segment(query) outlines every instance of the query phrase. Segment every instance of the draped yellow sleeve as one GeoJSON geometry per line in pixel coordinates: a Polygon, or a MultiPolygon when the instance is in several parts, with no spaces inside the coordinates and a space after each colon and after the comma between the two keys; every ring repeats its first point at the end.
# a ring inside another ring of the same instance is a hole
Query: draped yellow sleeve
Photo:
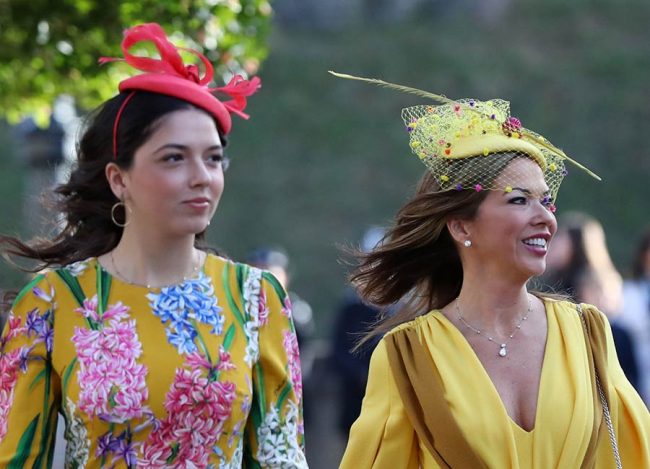
{"type": "MultiPolygon", "coordinates": [[[[606,356],[606,390],[613,424],[623,468],[650,468],[650,415],[647,408],[638,394],[626,378],[618,360],[611,329],[604,315],[591,305],[582,305],[586,316],[599,317],[604,325],[606,356]]],[[[608,435],[604,435],[604,441],[598,447],[596,467],[614,467],[601,464],[605,461],[612,461],[612,450],[608,435]]]]}
{"type": "Polygon", "coordinates": [[[369,378],[360,416],[351,429],[349,442],[340,466],[341,469],[415,469],[419,468],[418,450],[413,428],[408,419],[389,366],[385,343],[382,341],[374,351],[370,363],[369,378]]]}

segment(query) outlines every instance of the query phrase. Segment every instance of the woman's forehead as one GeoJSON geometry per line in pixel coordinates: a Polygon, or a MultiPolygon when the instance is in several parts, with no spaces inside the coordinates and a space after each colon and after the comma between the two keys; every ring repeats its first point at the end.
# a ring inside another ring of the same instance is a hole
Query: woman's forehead
{"type": "Polygon", "coordinates": [[[507,165],[495,180],[495,186],[504,188],[509,187],[515,189],[523,189],[534,194],[544,194],[548,192],[549,188],[544,178],[544,173],[537,163],[527,158],[516,158],[507,165]]]}

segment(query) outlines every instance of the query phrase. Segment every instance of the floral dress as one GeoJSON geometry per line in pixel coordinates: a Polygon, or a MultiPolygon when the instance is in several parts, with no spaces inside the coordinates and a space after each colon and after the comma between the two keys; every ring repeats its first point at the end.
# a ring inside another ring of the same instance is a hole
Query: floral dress
{"type": "Polygon", "coordinates": [[[17,297],[0,338],[0,467],[51,467],[57,418],[60,411],[66,420],[66,467],[110,468],[161,467],[194,468],[304,468],[301,377],[298,349],[289,298],[272,274],[210,254],[197,277],[160,289],[128,284],[108,274],[94,258],[37,276],[17,297]]]}

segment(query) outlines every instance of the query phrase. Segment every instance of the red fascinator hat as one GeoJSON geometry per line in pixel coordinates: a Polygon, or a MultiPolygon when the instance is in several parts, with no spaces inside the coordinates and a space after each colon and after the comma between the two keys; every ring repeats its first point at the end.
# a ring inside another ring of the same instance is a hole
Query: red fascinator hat
{"type": "MultiPolygon", "coordinates": [[[[247,104],[247,97],[255,93],[262,82],[256,77],[246,81],[241,75],[235,75],[225,87],[209,88],[208,85],[212,80],[214,73],[212,65],[206,57],[195,50],[177,47],[168,40],[162,27],[156,23],[149,23],[135,26],[126,30],[121,46],[125,58],[100,58],[100,64],[122,60],[143,73],[123,80],[119,85],[120,92],[131,91],[146,91],[166,95],[184,100],[206,111],[216,119],[225,135],[229,133],[232,127],[231,112],[245,119],[250,117],[243,112],[247,104]],[[147,41],[153,42],[160,55],[159,59],[131,55],[128,50],[135,44],[147,41]],[[190,52],[199,57],[203,63],[204,73],[201,77],[199,67],[194,64],[185,65],[178,50],[190,52]],[[221,101],[212,93],[220,93],[230,96],[229,100],[221,101]]],[[[116,128],[123,109],[128,102],[128,98],[124,102],[116,118],[116,128]]]]}

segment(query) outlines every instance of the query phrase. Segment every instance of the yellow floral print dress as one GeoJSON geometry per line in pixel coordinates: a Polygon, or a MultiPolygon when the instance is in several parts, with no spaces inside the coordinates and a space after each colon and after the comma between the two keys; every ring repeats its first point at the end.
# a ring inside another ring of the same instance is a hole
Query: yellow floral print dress
{"type": "Polygon", "coordinates": [[[307,467],[304,457],[300,366],[297,341],[287,294],[272,274],[210,254],[198,276],[164,288],[149,288],[125,283],[113,277],[93,258],[39,275],[19,294],[8,317],[0,341],[0,467],[51,467],[57,416],[60,411],[66,420],[66,467],[109,468],[161,467],[210,468],[307,467]]]}

